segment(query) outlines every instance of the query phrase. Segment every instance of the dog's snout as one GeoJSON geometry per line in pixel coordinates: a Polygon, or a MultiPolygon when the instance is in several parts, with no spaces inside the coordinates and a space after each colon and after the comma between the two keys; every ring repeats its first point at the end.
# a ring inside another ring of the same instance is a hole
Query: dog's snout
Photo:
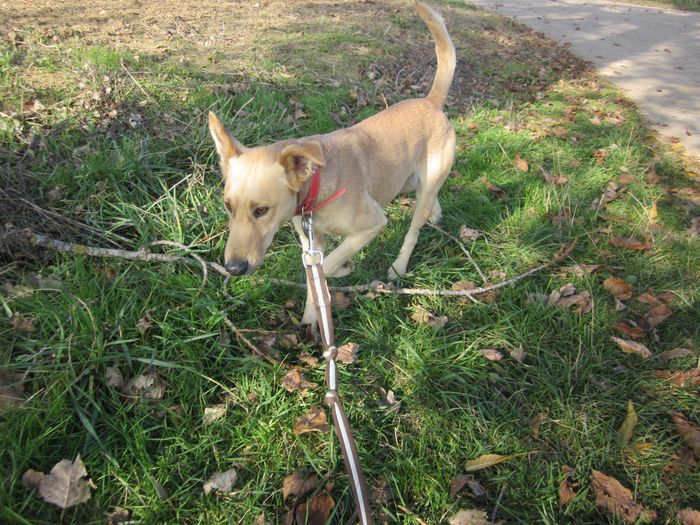
{"type": "Polygon", "coordinates": [[[247,272],[249,268],[249,263],[245,260],[232,260],[226,262],[225,267],[228,272],[234,275],[241,275],[247,272]]]}

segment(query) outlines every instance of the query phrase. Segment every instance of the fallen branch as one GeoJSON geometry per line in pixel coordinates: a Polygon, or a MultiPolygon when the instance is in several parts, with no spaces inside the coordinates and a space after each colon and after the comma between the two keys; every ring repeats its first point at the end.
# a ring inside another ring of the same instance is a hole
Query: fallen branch
{"type": "MultiPolygon", "coordinates": [[[[60,241],[26,230],[11,230],[5,237],[14,233],[13,240],[19,240],[32,245],[63,252],[106,258],[118,258],[130,260],[185,263],[189,265],[198,264],[202,267],[210,269],[227,278],[232,276],[221,264],[203,260],[199,255],[196,261],[187,257],[141,251],[131,251],[93,247],[60,241]]],[[[328,288],[332,291],[361,293],[372,292],[387,294],[456,297],[476,297],[516,283],[557,263],[567,257],[576,244],[575,240],[557,253],[553,259],[512,278],[489,286],[467,290],[428,289],[420,288],[397,288],[382,282],[376,281],[369,284],[333,287],[328,288]]],[[[268,277],[266,278],[256,278],[257,282],[263,283],[267,282],[275,284],[305,289],[307,284],[276,278],[268,277]]],[[[187,248],[183,246],[165,241],[165,244],[171,244],[180,248],[187,248]]]]}

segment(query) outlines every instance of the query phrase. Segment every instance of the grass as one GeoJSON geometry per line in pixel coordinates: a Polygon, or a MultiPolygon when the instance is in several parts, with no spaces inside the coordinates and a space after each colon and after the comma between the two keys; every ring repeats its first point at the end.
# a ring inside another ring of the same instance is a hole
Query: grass
{"type": "Polygon", "coordinates": [[[700,2],[697,0],[626,0],[625,3],[630,3],[644,5],[678,9],[689,11],[700,11],[700,2]]]}
{"type": "MultiPolygon", "coordinates": [[[[591,468],[613,475],[669,523],[680,509],[700,506],[698,469],[668,474],[664,469],[680,442],[668,415],[674,409],[697,421],[697,385],[678,388],[653,374],[656,369],[685,370],[697,365],[698,317],[698,239],[686,233],[691,218],[698,215],[695,182],[683,160],[654,142],[638,113],[615,89],[588,72],[567,76],[542,64],[544,81],[525,93],[507,88],[529,70],[494,41],[513,41],[521,28],[450,2],[452,17],[467,13],[473,24],[453,31],[458,46],[482,42],[473,48],[497,54],[504,68],[471,54],[467,59],[475,79],[486,83],[487,99],[472,98],[470,111],[458,106],[449,110],[460,143],[453,173],[441,194],[444,228],[456,235],[463,223],[485,234],[468,248],[492,282],[552,259],[563,244],[578,240],[569,260],[476,304],[441,298],[356,295],[350,307],[336,313],[336,341],[360,344],[360,361],[340,369],[340,384],[365,470],[372,486],[386,481],[395,499],[374,506],[391,523],[440,523],[463,507],[483,509],[510,523],[617,523],[597,507],[589,479],[591,468]],[[622,353],[610,340],[614,321],[639,318],[649,308],[633,298],[621,312],[602,283],[611,274],[632,282],[635,297],[648,289],[674,292],[673,315],[644,341],[655,355],[678,346],[694,349],[696,354],[667,364],[622,353]],[[485,453],[518,454],[513,460],[474,474],[488,494],[449,498],[450,480],[464,471],[464,462],[485,453]],[[536,298],[569,283],[591,294],[596,306],[587,315],[545,304],[536,298]],[[643,455],[628,451],[616,437],[630,398],[640,415],[633,442],[650,444],[643,455]],[[562,508],[557,497],[563,463],[576,469],[577,498],[562,508]],[[591,208],[609,182],[625,174],[627,191],[605,207],[591,208]],[[620,250],[607,243],[615,235],[652,240],[652,251],[620,250]],[[416,324],[409,315],[420,307],[449,319],[442,330],[416,324]],[[401,410],[388,412],[380,402],[379,387],[395,391],[401,410]],[[539,166],[569,179],[563,186],[544,183],[539,166]],[[483,348],[499,348],[507,358],[495,363],[482,357],[483,348]],[[536,439],[529,428],[534,415],[548,414],[536,439]],[[597,273],[574,272],[574,264],[602,264],[597,273]],[[522,365],[507,356],[518,345],[528,353],[522,365]],[[529,161],[528,173],[514,167],[516,153],[529,161]],[[503,200],[487,189],[484,178],[505,191],[503,200]],[[599,164],[594,153],[603,148],[608,156],[599,164]]],[[[223,328],[222,309],[241,329],[279,331],[276,347],[291,362],[302,349],[319,356],[315,343],[281,347],[282,334],[295,332],[304,292],[244,278],[231,283],[228,298],[213,276],[200,294],[201,274],[192,268],[16,250],[2,257],[0,304],[8,319],[16,312],[33,320],[36,331],[26,334],[0,322],[0,363],[4,369],[26,374],[26,403],[1,411],[0,520],[6,523],[101,523],[116,506],[130,509],[134,523],[251,523],[261,514],[276,523],[293,504],[282,500],[282,480],[295,469],[318,474],[338,502],[330,521],[341,523],[352,515],[348,483],[333,435],[294,435],[295,418],[322,403],[323,388],[292,395],[279,386],[285,370],[255,359],[223,328]],[[30,467],[47,473],[56,462],[81,454],[96,488],[90,501],[61,513],[22,485],[21,476],[30,467]],[[130,402],[107,384],[107,368],[117,366],[127,379],[153,370],[168,384],[161,400],[130,402]],[[236,467],[240,475],[230,495],[204,497],[201,485],[214,471],[236,467]],[[227,416],[212,425],[203,425],[204,408],[228,402],[227,416]],[[142,334],[137,325],[149,313],[153,325],[142,334]]],[[[4,44],[0,59],[2,154],[5,221],[28,226],[66,240],[135,249],[159,238],[185,243],[210,260],[220,260],[226,236],[220,178],[205,124],[206,110],[214,109],[243,143],[254,144],[336,129],[336,117],[348,121],[382,109],[382,95],[366,77],[337,87],[316,81],[313,69],[277,76],[263,70],[238,87],[227,78],[153,57],[71,42],[73,53],[27,32],[21,45],[4,44]],[[18,196],[106,233],[101,235],[21,205],[18,196]],[[367,95],[369,106],[357,107],[350,91],[358,87],[367,95]],[[308,117],[289,120],[297,98],[308,117]],[[48,193],[57,186],[62,196],[50,203],[48,193]],[[39,98],[44,109],[29,104],[39,98]]],[[[447,289],[457,280],[481,281],[456,244],[425,227],[403,285],[447,289]]],[[[408,227],[410,211],[398,201],[388,207],[389,225],[356,259],[357,270],[339,283],[352,284],[383,279],[408,227]]],[[[298,247],[290,225],[281,230],[258,276],[302,280],[298,247]]],[[[366,41],[339,29],[317,38],[329,48],[366,41]]],[[[402,16],[395,23],[411,36],[425,30],[402,16]]],[[[307,379],[323,384],[322,366],[305,370],[307,379]]],[[[269,69],[279,72],[284,64],[272,61],[269,69]]],[[[390,99],[407,95],[388,91],[390,99]]]]}

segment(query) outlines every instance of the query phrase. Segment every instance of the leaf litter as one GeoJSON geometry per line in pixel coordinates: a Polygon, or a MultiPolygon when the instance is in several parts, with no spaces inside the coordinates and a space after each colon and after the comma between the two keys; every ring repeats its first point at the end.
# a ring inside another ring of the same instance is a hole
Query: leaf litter
{"type": "Polygon", "coordinates": [[[315,474],[308,476],[297,471],[296,471],[284,478],[282,490],[285,501],[289,496],[293,496],[297,498],[302,498],[311,492],[315,491],[319,485],[319,480],[317,475],[315,474]]]}
{"type": "Polygon", "coordinates": [[[644,359],[652,357],[651,351],[644,345],[640,343],[633,341],[627,340],[613,336],[611,336],[611,340],[616,343],[623,352],[632,354],[637,355],[644,359]]]}
{"type": "Polygon", "coordinates": [[[571,481],[576,470],[566,465],[562,465],[561,469],[563,477],[560,483],[558,491],[559,503],[562,506],[566,505],[576,497],[576,491],[578,484],[571,481]]]}
{"type": "Polygon", "coordinates": [[[300,435],[310,432],[320,432],[324,433],[329,431],[330,429],[325,411],[319,407],[313,408],[307,413],[297,418],[294,429],[295,434],[300,435]]]}
{"type": "Polygon", "coordinates": [[[88,475],[79,453],[75,460],[71,461],[66,459],[62,460],[53,467],[48,475],[31,469],[25,472],[22,478],[24,484],[29,488],[38,489],[38,493],[44,501],[55,505],[62,509],[66,509],[87,501],[91,498],[91,489],[97,488],[88,475]]]}
{"type": "Polygon", "coordinates": [[[5,369],[0,369],[0,410],[13,406],[21,406],[27,398],[24,392],[24,375],[5,369]]]}
{"type": "Polygon", "coordinates": [[[626,416],[617,432],[623,444],[627,445],[631,442],[635,426],[638,422],[638,418],[632,401],[628,399],[627,408],[627,412],[626,416]]]}
{"type": "Polygon", "coordinates": [[[236,469],[232,468],[224,472],[215,471],[203,485],[203,492],[206,496],[212,492],[223,493],[225,494],[230,492],[237,478],[238,474],[236,469]]]}
{"type": "Polygon", "coordinates": [[[596,497],[596,505],[614,515],[626,523],[633,524],[639,520],[646,521],[653,521],[656,517],[656,512],[650,509],[646,509],[635,501],[631,491],[625,487],[616,479],[594,469],[591,474],[591,481],[596,497]]]}

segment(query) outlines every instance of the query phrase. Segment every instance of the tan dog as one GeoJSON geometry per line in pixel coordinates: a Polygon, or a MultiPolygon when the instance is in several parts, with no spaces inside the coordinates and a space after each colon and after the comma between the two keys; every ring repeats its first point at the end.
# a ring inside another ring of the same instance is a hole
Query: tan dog
{"type": "MultiPolygon", "coordinates": [[[[232,137],[213,113],[209,112],[209,128],[219,155],[225,183],[224,201],[229,217],[230,232],[225,250],[225,266],[234,275],[250,273],[260,266],[276,232],[285,221],[292,219],[304,247],[309,245],[302,229],[298,208],[308,194],[314,170],[320,170],[319,203],[335,195],[333,201],[312,213],[317,247],[323,250],[326,235],[343,236],[344,240],[325,259],[323,265],[326,276],[339,277],[352,272],[351,257],[372,240],[387,223],[383,208],[401,192],[416,191],[417,200],[411,224],[399,254],[389,270],[389,280],[404,275],[420,229],[427,220],[438,221],[442,212],[436,196],[452,166],[455,150],[455,132],[442,110],[453,78],[456,61],[454,48],[441,16],[435,10],[416,0],[417,13],[427,25],[435,41],[438,66],[431,90],[425,98],[404,100],[351,127],[327,134],[283,141],[267,146],[246,148],[232,137]]],[[[314,324],[317,318],[308,291],[303,323],[314,324]]]]}

